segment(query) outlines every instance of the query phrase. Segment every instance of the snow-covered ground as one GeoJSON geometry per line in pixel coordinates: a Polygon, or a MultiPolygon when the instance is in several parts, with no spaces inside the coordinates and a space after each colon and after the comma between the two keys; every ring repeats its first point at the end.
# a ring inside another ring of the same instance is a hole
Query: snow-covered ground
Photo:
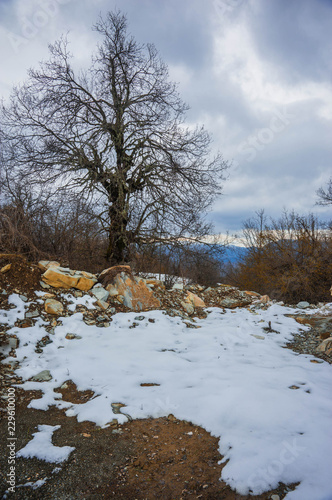
{"type": "MultiPolygon", "coordinates": [[[[109,328],[100,328],[84,324],[81,313],[61,318],[62,326],[57,326],[49,344],[45,346],[40,354],[35,352],[35,343],[47,334],[43,320],[39,317],[35,326],[22,329],[12,327],[8,334],[16,334],[21,341],[16,353],[20,366],[15,372],[26,380],[44,370],[49,370],[53,378],[48,382],[24,382],[25,389],[43,389],[43,398],[31,401],[30,407],[46,410],[51,404],[66,409],[68,416],[77,415],[78,421],[89,420],[103,427],[115,417],[121,422],[127,421],[127,416],[112,413],[112,403],[122,403],[126,405],[122,410],[133,418],[158,417],[173,413],[177,418],[192,421],[220,438],[220,452],[228,462],[223,469],[222,478],[239,493],[246,494],[250,491],[257,494],[276,487],[280,483],[301,483],[293,492],[288,493],[287,500],[332,500],[331,472],[332,468],[332,403],[331,398],[332,366],[325,362],[312,363],[313,356],[298,354],[283,347],[300,328],[306,328],[285,315],[295,310],[275,304],[266,310],[229,309],[224,313],[218,308],[210,309],[207,319],[196,320],[197,329],[187,327],[180,317],[169,317],[161,311],[152,311],[145,313],[119,313],[114,316],[109,328]],[[96,395],[84,404],[73,404],[62,401],[61,394],[52,391],[71,379],[80,390],[91,389],[96,395]],[[68,332],[82,337],[69,340],[65,338],[68,332]],[[141,387],[142,383],[160,384],[155,386],[141,387]],[[269,321],[274,331],[267,332],[269,321]]],[[[9,299],[17,308],[0,312],[0,322],[12,325],[17,317],[22,317],[27,304],[14,294],[9,299]]],[[[40,429],[45,431],[44,437],[34,436],[33,450],[38,441],[51,444],[52,429],[40,429]]]]}

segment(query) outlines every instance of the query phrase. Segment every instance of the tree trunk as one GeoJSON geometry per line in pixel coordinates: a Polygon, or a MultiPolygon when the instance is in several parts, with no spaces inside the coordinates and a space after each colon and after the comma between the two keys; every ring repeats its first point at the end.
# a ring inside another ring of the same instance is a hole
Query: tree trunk
{"type": "Polygon", "coordinates": [[[112,265],[116,265],[125,263],[129,256],[129,245],[130,243],[127,229],[128,219],[127,211],[123,208],[121,209],[113,204],[109,209],[110,221],[111,221],[109,231],[109,243],[106,255],[107,260],[109,260],[112,265]]]}

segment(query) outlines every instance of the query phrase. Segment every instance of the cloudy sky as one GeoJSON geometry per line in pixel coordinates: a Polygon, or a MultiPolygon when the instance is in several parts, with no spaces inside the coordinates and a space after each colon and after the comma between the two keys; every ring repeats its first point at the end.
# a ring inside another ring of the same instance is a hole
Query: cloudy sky
{"type": "Polygon", "coordinates": [[[128,17],[129,29],[138,41],[154,43],[170,69],[171,79],[178,82],[181,96],[191,107],[187,117],[188,123],[203,124],[213,134],[213,149],[221,151],[225,159],[232,162],[222,196],[216,202],[210,215],[218,232],[237,232],[243,221],[263,207],[268,215],[277,217],[284,208],[304,213],[312,211],[326,219],[331,215],[331,208],[315,207],[317,188],[326,185],[332,173],[332,88],[331,84],[332,68],[332,0],[61,0],[0,0],[0,49],[1,53],[0,96],[8,98],[12,85],[25,80],[27,68],[38,66],[39,61],[48,58],[48,44],[64,33],[68,34],[78,67],[87,65],[96,44],[96,34],[90,30],[98,16],[119,7],[128,17]]]}

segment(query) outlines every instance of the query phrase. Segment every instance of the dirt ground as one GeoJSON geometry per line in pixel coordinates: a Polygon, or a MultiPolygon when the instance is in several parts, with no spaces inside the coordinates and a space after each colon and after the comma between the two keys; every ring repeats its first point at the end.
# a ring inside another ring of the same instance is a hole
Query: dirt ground
{"type": "MultiPolygon", "coordinates": [[[[278,494],[281,500],[290,489],[282,485],[277,489],[259,496],[241,496],[220,480],[221,471],[224,464],[217,464],[221,459],[218,449],[218,440],[203,429],[188,422],[180,421],[173,416],[156,419],[135,420],[120,426],[116,425],[103,429],[90,422],[77,422],[76,417],[68,417],[61,411],[53,407],[46,411],[37,410],[26,408],[30,400],[39,396],[37,392],[29,392],[18,389],[16,405],[16,450],[22,449],[31,439],[39,424],[61,425],[61,429],[54,432],[52,441],[55,446],[71,446],[75,447],[68,460],[60,464],[49,463],[36,459],[16,458],[16,493],[6,495],[7,486],[6,477],[8,470],[8,453],[1,453],[0,462],[0,494],[2,498],[29,499],[78,499],[121,498],[130,500],[157,499],[183,499],[187,498],[229,500],[265,500],[270,499],[272,494],[278,494]],[[45,479],[45,484],[37,489],[24,485],[45,479]]],[[[79,402],[87,401],[88,394],[78,392],[73,383],[64,395],[64,399],[79,402]]],[[[0,442],[6,443],[8,435],[7,418],[2,418],[0,425],[0,442]]]]}

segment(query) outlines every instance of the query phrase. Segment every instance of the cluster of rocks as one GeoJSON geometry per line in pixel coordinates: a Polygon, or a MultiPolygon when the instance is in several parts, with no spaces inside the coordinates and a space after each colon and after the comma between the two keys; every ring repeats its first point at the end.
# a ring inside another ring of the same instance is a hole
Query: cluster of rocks
{"type": "MultiPolygon", "coordinates": [[[[88,296],[92,297],[95,308],[91,309],[81,304],[76,306],[75,312],[83,312],[83,319],[86,324],[101,327],[109,327],[112,320],[112,315],[118,312],[132,311],[139,312],[155,309],[161,309],[171,316],[180,316],[188,328],[197,328],[195,317],[206,317],[205,307],[235,308],[266,309],[274,302],[268,296],[249,291],[241,291],[235,287],[221,284],[215,287],[207,287],[177,283],[167,290],[164,283],[159,279],[135,276],[129,266],[116,266],[106,269],[99,274],[94,274],[62,267],[57,261],[40,261],[38,267],[42,272],[40,286],[45,292],[39,292],[39,300],[31,302],[24,318],[17,321],[15,326],[22,328],[32,326],[39,316],[49,320],[49,325],[45,328],[50,335],[54,333],[54,329],[59,323],[58,317],[71,315],[74,311],[70,307],[70,294],[79,297],[88,296]],[[64,295],[64,291],[71,292],[64,295]]],[[[332,346],[331,323],[324,317],[320,324],[325,326],[323,333],[317,326],[320,318],[310,318],[307,310],[302,317],[300,312],[292,316],[300,322],[316,326],[296,337],[291,345],[303,352],[317,355],[330,361],[332,357],[332,346]],[[307,336],[305,341],[303,336],[307,336]]],[[[6,302],[6,292],[0,290],[0,307],[14,307],[6,302]]],[[[42,352],[43,347],[51,340],[46,336],[36,347],[37,352],[42,352]]],[[[301,302],[296,307],[302,310],[313,308],[309,303],[301,302]]],[[[11,353],[15,350],[15,339],[10,338],[11,353]]],[[[28,298],[17,290],[22,301],[27,302],[28,298]]],[[[1,334],[5,335],[6,326],[1,334]]]]}

